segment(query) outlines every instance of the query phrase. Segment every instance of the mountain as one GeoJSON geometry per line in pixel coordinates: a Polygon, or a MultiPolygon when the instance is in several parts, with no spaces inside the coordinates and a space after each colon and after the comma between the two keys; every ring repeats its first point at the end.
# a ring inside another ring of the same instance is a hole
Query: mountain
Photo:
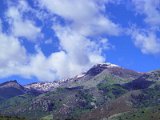
{"type": "Polygon", "coordinates": [[[11,81],[10,81],[0,84],[0,97],[1,99],[5,99],[20,95],[24,94],[25,92],[26,94],[26,89],[22,86],[15,80],[11,81]]]}
{"type": "Polygon", "coordinates": [[[110,76],[111,77],[115,77],[115,81],[109,81],[111,82],[120,83],[118,82],[124,83],[122,82],[127,82],[134,79],[138,78],[143,73],[139,73],[131,70],[125,69],[117,65],[109,63],[103,63],[95,65],[86,72],[82,73],[81,74],[76,76],[72,78],[68,78],[68,79],[51,82],[48,82],[34,83],[24,86],[26,88],[32,90],[36,90],[42,92],[46,92],[54,90],[56,88],[61,86],[66,87],[74,87],[78,86],[91,87],[90,85],[96,81],[98,82],[94,85],[95,86],[100,82],[110,76]],[[124,80],[116,81],[116,80],[122,79],[124,80]],[[85,84],[89,82],[90,86],[89,84],[85,84]]]}
{"type": "Polygon", "coordinates": [[[24,86],[19,85],[16,81],[11,81],[1,84],[0,86],[9,86],[7,87],[1,87],[4,89],[1,94],[5,93],[4,91],[11,87],[23,92],[20,94],[15,94],[2,101],[0,104],[0,114],[8,116],[18,116],[21,118],[25,117],[28,120],[40,119],[45,120],[63,120],[67,119],[74,120],[125,120],[144,120],[146,114],[148,115],[150,119],[145,119],[146,120],[158,120],[154,118],[160,117],[157,113],[160,113],[159,109],[160,103],[160,71],[155,71],[144,73],[140,73],[132,70],[126,69],[116,65],[108,63],[104,63],[95,65],[87,71],[81,74],[69,79],[52,82],[35,83],[24,86]],[[33,92],[37,92],[40,94],[33,94],[33,92]]]}
{"type": "Polygon", "coordinates": [[[81,77],[77,78],[77,77],[69,79],[66,81],[61,83],[61,86],[67,87],[71,87],[82,86],[87,89],[95,87],[99,84],[102,83],[113,84],[122,84],[136,79],[142,75],[144,73],[141,73],[134,71],[123,68],[117,65],[112,64],[108,63],[102,63],[104,64],[99,64],[95,65],[85,73],[83,73],[83,77],[81,74],[81,77]]]}
{"type": "Polygon", "coordinates": [[[35,90],[28,89],[24,86],[20,85],[16,80],[10,80],[12,81],[5,82],[1,84],[0,85],[0,101],[1,101],[14,97],[25,94],[30,94],[39,95],[40,93],[39,91],[35,90]]]}
{"type": "Polygon", "coordinates": [[[158,69],[157,71],[149,72],[144,74],[138,78],[130,82],[125,84],[125,86],[126,88],[134,90],[139,89],[143,89],[147,88],[151,85],[154,85],[159,84],[160,80],[160,72],[158,69]]]}
{"type": "MultiPolygon", "coordinates": [[[[92,111],[86,114],[81,116],[81,120],[83,120],[85,117],[85,120],[95,120],[99,119],[116,120],[158,120],[160,117],[160,92],[159,94],[160,86],[160,71],[158,70],[156,71],[154,71],[142,74],[141,76],[136,79],[129,82],[121,85],[121,87],[127,91],[122,95],[116,99],[114,100],[113,98],[112,100],[108,105],[108,103],[103,104],[103,106],[100,106],[92,111]]],[[[107,92],[107,96],[109,95],[107,92]]]]}

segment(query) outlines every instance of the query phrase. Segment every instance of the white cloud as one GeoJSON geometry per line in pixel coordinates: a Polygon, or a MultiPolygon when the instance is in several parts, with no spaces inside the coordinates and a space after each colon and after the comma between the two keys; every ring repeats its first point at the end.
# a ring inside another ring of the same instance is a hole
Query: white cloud
{"type": "Polygon", "coordinates": [[[2,20],[0,18],[0,33],[2,30],[2,20]]]}
{"type": "MultiPolygon", "coordinates": [[[[34,42],[38,37],[42,35],[41,28],[37,27],[34,21],[28,18],[24,17],[24,14],[29,11],[34,12],[36,17],[38,12],[33,9],[24,1],[19,1],[18,6],[9,6],[6,14],[9,22],[10,22],[11,34],[4,34],[1,30],[2,28],[0,20],[0,67],[0,77],[5,77],[13,75],[18,75],[23,77],[30,78],[35,77],[42,81],[50,81],[68,78],[78,74],[89,69],[93,65],[99,63],[105,62],[107,60],[103,55],[103,51],[107,49],[113,48],[106,37],[103,37],[103,35],[111,35],[116,36],[121,33],[121,27],[115,23],[106,15],[105,6],[108,2],[114,2],[110,0],[39,0],[40,7],[39,14],[39,18],[43,18],[48,19],[49,17],[45,18],[48,13],[55,18],[50,18],[53,23],[52,29],[55,33],[59,41],[59,48],[58,52],[51,53],[48,57],[43,53],[39,47],[36,42],[34,43],[36,47],[37,45],[36,53],[29,53],[22,43],[20,42],[19,37],[24,37],[34,42]],[[59,20],[59,16],[63,20],[63,25],[59,20]],[[49,11],[45,14],[44,9],[49,11]]],[[[150,30],[142,31],[136,29],[132,29],[130,33],[134,40],[134,44],[145,54],[160,54],[160,39],[156,36],[155,31],[150,30]]],[[[160,25],[159,20],[159,11],[156,5],[160,3],[155,1],[153,3],[149,0],[151,2],[147,2],[144,0],[135,0],[134,3],[138,12],[146,15],[145,22],[151,25],[160,25]]],[[[54,44],[53,40],[50,39],[45,41],[46,45],[52,42],[54,44]]]]}
{"type": "MultiPolygon", "coordinates": [[[[48,57],[45,56],[40,49],[41,48],[37,48],[37,53],[35,54],[29,54],[20,42],[18,38],[0,32],[0,68],[1,66],[0,73],[0,78],[5,77],[13,75],[18,75],[26,78],[30,78],[35,77],[42,81],[50,81],[68,78],[82,72],[83,71],[85,71],[93,65],[97,63],[105,61],[104,60],[104,59],[101,55],[101,49],[98,44],[95,43],[90,41],[84,40],[87,38],[84,38],[75,33],[72,33],[69,28],[68,31],[64,31],[67,29],[58,28],[57,26],[57,30],[61,38],[60,39],[62,43],[61,42],[61,47],[63,47],[64,48],[60,51],[55,53],[53,53],[48,57]],[[70,42],[73,44],[68,44],[68,42],[70,42]],[[68,39],[65,35],[67,35],[68,39]]],[[[106,39],[102,40],[102,44],[105,45],[108,43],[106,39]]]]}
{"type": "Polygon", "coordinates": [[[157,55],[155,54],[160,54],[160,39],[158,38],[157,37],[155,33],[151,31],[146,31],[134,30],[136,31],[132,31],[132,37],[134,40],[135,45],[139,48],[141,49],[142,53],[147,54],[152,54],[157,55]]]}
{"type": "Polygon", "coordinates": [[[119,26],[110,20],[107,15],[103,15],[103,12],[105,12],[105,7],[106,1],[90,0],[77,0],[79,1],[71,0],[40,0],[40,5],[47,9],[48,11],[61,17],[68,21],[71,21],[71,25],[75,31],[75,28],[79,33],[87,36],[88,35],[102,34],[105,33],[111,35],[117,35],[119,34],[121,30],[119,26]]]}
{"type": "Polygon", "coordinates": [[[20,77],[30,78],[35,77],[42,81],[51,81],[55,80],[59,78],[59,77],[55,75],[58,74],[54,71],[55,67],[50,64],[53,62],[52,59],[46,57],[40,50],[35,54],[28,54],[26,50],[23,46],[19,41],[18,39],[12,36],[7,35],[1,32],[0,33],[0,69],[0,76],[1,78],[10,76],[15,75],[22,76],[20,77]]]}
{"type": "Polygon", "coordinates": [[[106,46],[108,42],[105,40],[101,40],[103,41],[103,45],[99,42],[97,43],[79,34],[68,27],[56,26],[54,26],[54,29],[60,41],[61,51],[60,53],[64,53],[62,54],[54,53],[57,55],[52,54],[52,56],[58,56],[62,59],[52,63],[56,65],[56,66],[58,65],[57,69],[60,74],[57,76],[68,76],[66,77],[72,76],[78,74],[83,71],[85,71],[91,67],[93,65],[100,62],[104,62],[105,60],[103,56],[101,55],[102,49],[104,49],[106,46]],[[63,69],[59,69],[59,67],[61,68],[63,69]],[[65,69],[64,67],[65,64],[65,69]],[[66,57],[63,57],[64,56],[66,57]]]}
{"type": "Polygon", "coordinates": [[[73,76],[80,73],[80,72],[85,71],[91,67],[93,65],[97,63],[105,62],[105,59],[102,54],[103,50],[107,49],[111,46],[106,38],[90,39],[89,37],[97,36],[101,36],[103,34],[114,35],[118,35],[120,32],[120,27],[109,19],[107,16],[103,15],[104,9],[104,7],[106,3],[105,1],[91,0],[81,0],[77,1],[71,0],[60,0],[62,1],[56,0],[41,0],[40,5],[47,9],[50,13],[51,14],[55,14],[63,18],[67,23],[68,24],[63,25],[59,23],[59,19],[55,19],[53,23],[53,29],[59,40],[60,44],[60,51],[56,53],[52,53],[50,57],[47,58],[47,60],[50,64],[51,71],[53,72],[54,76],[56,76],[61,79],[73,76]]]}
{"type": "Polygon", "coordinates": [[[56,80],[59,78],[56,76],[56,72],[54,70],[54,66],[51,65],[50,62],[51,59],[46,57],[40,50],[37,54],[30,56],[29,61],[27,64],[28,65],[25,65],[19,66],[18,71],[18,75],[22,75],[20,76],[28,78],[35,77],[40,80],[43,81],[51,81],[56,80]]]}
{"type": "MultiPolygon", "coordinates": [[[[41,29],[35,25],[34,21],[24,17],[25,12],[32,10],[28,4],[21,0],[17,6],[10,6],[6,14],[8,18],[10,23],[10,27],[12,31],[11,34],[7,35],[1,32],[0,33],[0,68],[0,77],[5,77],[13,75],[17,75],[28,78],[35,77],[42,81],[51,81],[59,79],[64,79],[73,76],[89,69],[93,64],[105,62],[105,58],[102,54],[105,49],[109,49],[113,45],[110,45],[107,38],[100,37],[102,34],[113,35],[118,35],[120,32],[120,26],[110,20],[109,17],[103,14],[105,8],[105,4],[109,1],[89,0],[81,0],[77,1],[73,0],[41,0],[40,3],[44,7],[53,15],[53,14],[62,18],[67,24],[63,25],[58,22],[56,18],[53,22],[53,30],[57,36],[59,40],[60,48],[58,52],[54,52],[46,58],[45,54],[41,50],[41,48],[37,48],[37,53],[28,53],[27,49],[20,43],[19,37],[25,37],[29,40],[36,40],[41,33],[41,29]]],[[[34,43],[35,45],[38,43],[34,43]]]]}
{"type": "Polygon", "coordinates": [[[158,0],[132,0],[132,1],[134,4],[138,13],[146,15],[145,16],[145,22],[150,24],[151,26],[154,25],[154,28],[157,24],[159,28],[160,24],[160,11],[159,7],[160,5],[160,1],[158,0]]]}
{"type": "Polygon", "coordinates": [[[37,27],[33,21],[25,18],[23,17],[23,13],[28,11],[30,10],[28,4],[24,1],[20,1],[18,5],[16,6],[10,6],[6,14],[10,23],[11,30],[13,35],[16,37],[25,37],[29,40],[31,41],[35,41],[38,38],[42,37],[41,30],[39,27],[37,27]]]}
{"type": "Polygon", "coordinates": [[[15,72],[16,74],[16,66],[18,66],[22,64],[24,64],[24,62],[26,59],[26,51],[24,47],[22,46],[21,45],[17,38],[13,37],[14,36],[9,36],[0,32],[0,60],[0,76],[2,77],[14,74],[15,72]]]}
{"type": "Polygon", "coordinates": [[[144,15],[144,22],[146,23],[145,30],[141,28],[139,29],[134,29],[131,33],[134,40],[135,45],[139,48],[141,49],[142,53],[147,54],[151,54],[155,55],[160,54],[160,40],[156,34],[160,27],[160,11],[159,7],[160,5],[160,1],[158,0],[132,0],[132,2],[134,5],[137,13],[143,15],[144,15]]]}

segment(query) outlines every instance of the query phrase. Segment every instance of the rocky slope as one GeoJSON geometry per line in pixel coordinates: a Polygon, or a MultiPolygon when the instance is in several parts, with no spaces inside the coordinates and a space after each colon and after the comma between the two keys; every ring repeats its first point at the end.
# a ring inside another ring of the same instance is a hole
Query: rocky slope
{"type": "MultiPolygon", "coordinates": [[[[137,116],[137,112],[142,109],[146,109],[150,108],[154,109],[156,105],[160,105],[160,96],[159,92],[160,88],[160,71],[154,71],[146,73],[141,73],[123,68],[112,64],[107,63],[105,64],[98,64],[94,66],[86,72],[82,74],[69,79],[53,82],[39,83],[35,83],[25,86],[18,86],[15,88],[24,90],[23,93],[12,96],[8,99],[1,102],[0,107],[0,114],[7,115],[18,115],[18,116],[33,120],[34,119],[46,119],[61,120],[70,119],[93,120],[110,119],[114,118],[116,120],[126,120],[124,116],[126,116],[131,119],[131,117],[127,114],[123,115],[123,113],[129,113],[137,116]],[[34,94],[30,91],[35,91],[41,94],[34,94]],[[117,115],[122,115],[118,117],[114,117],[117,115]]],[[[9,81],[8,87],[12,85],[9,81]]],[[[2,86],[7,86],[5,82],[2,86]]],[[[4,94],[3,91],[0,95],[4,94]]],[[[15,87],[17,85],[13,85],[15,87]]]]}
{"type": "MultiPolygon", "coordinates": [[[[94,79],[98,79],[98,82],[102,81],[100,80],[99,79],[103,79],[102,80],[109,75],[113,75],[117,77],[117,78],[121,78],[127,80],[125,81],[114,81],[118,83],[121,82],[127,82],[134,79],[138,78],[143,73],[139,73],[131,70],[125,69],[117,65],[109,63],[102,63],[100,64],[94,65],[93,67],[86,72],[83,73],[72,78],[67,78],[69,79],[62,80],[51,82],[49,82],[35,83],[24,86],[24,87],[28,89],[40,91],[45,92],[54,90],[56,88],[61,86],[66,87],[72,87],[81,86],[92,87],[87,84],[87,86],[86,86],[86,82],[89,80],[90,83],[94,82],[92,80],[94,79]]],[[[97,80],[93,80],[95,81],[97,80]]]]}

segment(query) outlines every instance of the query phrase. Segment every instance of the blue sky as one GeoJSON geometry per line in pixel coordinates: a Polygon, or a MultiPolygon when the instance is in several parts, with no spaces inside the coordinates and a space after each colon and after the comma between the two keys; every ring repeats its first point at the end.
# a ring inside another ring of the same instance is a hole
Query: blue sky
{"type": "Polygon", "coordinates": [[[26,84],[38,81],[51,81],[63,79],[74,76],[88,69],[95,64],[105,62],[113,63],[126,68],[142,72],[152,71],[160,68],[160,6],[160,0],[128,0],[124,2],[123,0],[76,0],[18,0],[2,0],[0,6],[0,82],[2,82],[13,79],[17,80],[22,84],[26,84]]]}

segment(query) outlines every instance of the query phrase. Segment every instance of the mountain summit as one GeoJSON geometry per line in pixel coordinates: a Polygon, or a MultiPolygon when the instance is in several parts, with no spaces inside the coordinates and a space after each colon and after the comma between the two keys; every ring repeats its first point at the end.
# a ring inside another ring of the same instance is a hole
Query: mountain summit
{"type": "Polygon", "coordinates": [[[108,63],[99,63],[90,68],[88,71],[75,76],[75,77],[63,80],[56,81],[52,82],[43,82],[33,83],[25,86],[25,88],[32,90],[36,90],[40,92],[44,92],[51,91],[61,86],[66,87],[74,87],[79,86],[88,87],[92,87],[93,83],[95,83],[95,86],[100,82],[102,81],[109,76],[111,76],[118,79],[122,79],[121,81],[117,81],[115,80],[109,82],[113,82],[119,84],[125,82],[127,82],[134,79],[138,78],[143,73],[138,73],[138,72],[126,69],[114,64],[108,63]],[[85,83],[87,82],[88,84],[85,83]]]}
{"type": "Polygon", "coordinates": [[[141,73],[118,66],[113,64],[107,63],[100,63],[102,64],[97,64],[92,67],[86,72],[69,79],[56,81],[52,82],[39,82],[30,84],[25,86],[21,86],[17,81],[11,81],[0,84],[0,114],[5,115],[15,115],[25,117],[28,119],[40,119],[44,120],[48,119],[55,120],[73,119],[78,120],[100,120],[104,119],[115,120],[126,120],[126,118],[131,119],[134,115],[135,119],[132,120],[140,120],[136,117],[142,117],[142,120],[146,111],[148,111],[147,115],[149,115],[151,119],[146,120],[157,120],[157,117],[160,118],[160,114],[154,114],[159,112],[160,103],[159,105],[160,96],[159,92],[160,88],[160,71],[154,71],[145,73],[141,73]],[[121,112],[120,117],[115,115],[119,114],[121,112]],[[116,119],[112,119],[113,116],[116,119]],[[39,94],[32,94],[37,93],[39,94]]]}

